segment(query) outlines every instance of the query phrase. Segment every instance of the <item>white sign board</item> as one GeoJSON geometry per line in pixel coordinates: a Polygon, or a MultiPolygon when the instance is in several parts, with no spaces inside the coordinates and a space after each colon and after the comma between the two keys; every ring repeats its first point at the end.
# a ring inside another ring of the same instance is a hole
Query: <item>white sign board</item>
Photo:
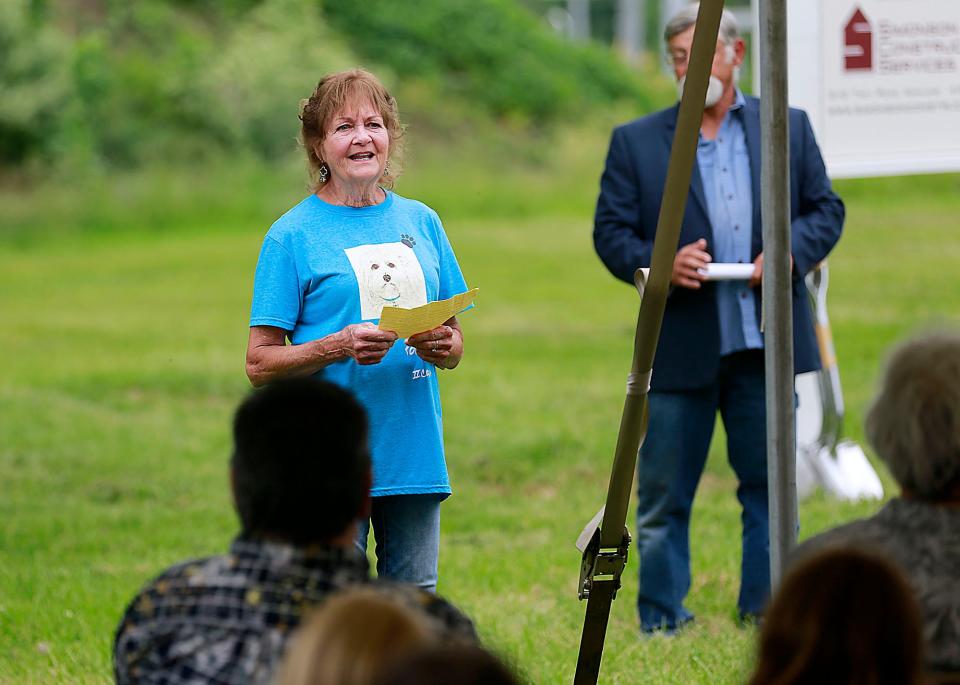
{"type": "Polygon", "coordinates": [[[809,113],[831,177],[850,177],[960,170],[960,0],[789,0],[788,9],[790,103],[809,113]]]}

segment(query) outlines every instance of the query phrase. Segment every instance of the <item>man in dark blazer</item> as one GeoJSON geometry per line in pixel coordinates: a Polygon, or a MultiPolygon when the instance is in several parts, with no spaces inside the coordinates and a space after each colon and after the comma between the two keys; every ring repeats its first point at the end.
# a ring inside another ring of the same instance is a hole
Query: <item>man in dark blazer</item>
{"type": "MultiPolygon", "coordinates": [[[[637,540],[640,563],[639,614],[642,631],[672,633],[694,617],[683,605],[690,586],[689,521],[694,494],[704,466],[718,410],[726,430],[728,459],[739,480],[737,495],[742,507],[742,565],[738,608],[742,620],[758,617],[769,592],[769,559],[764,358],[760,306],[763,254],[760,203],[760,108],[758,99],[744,96],[736,86],[745,48],[732,14],[724,10],[701,126],[700,139],[658,346],[654,362],[649,405],[649,430],[639,457],[637,540]],[[751,278],[743,281],[707,281],[705,271],[710,262],[754,264],[751,278]]],[[[594,238],[596,251],[613,275],[632,284],[635,268],[649,266],[678,110],[675,106],[618,127],[613,133],[596,208],[594,238]]],[[[845,207],[833,192],[807,116],[794,108],[789,112],[795,373],[819,369],[819,354],[802,277],[827,256],[841,234],[845,207]]],[[[682,90],[698,7],[690,4],[668,23],[665,34],[669,59],[682,90]]]]}

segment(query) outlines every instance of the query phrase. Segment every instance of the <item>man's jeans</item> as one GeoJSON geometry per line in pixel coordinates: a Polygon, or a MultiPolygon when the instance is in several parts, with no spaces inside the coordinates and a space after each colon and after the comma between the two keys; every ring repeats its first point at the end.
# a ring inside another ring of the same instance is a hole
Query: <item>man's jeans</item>
{"type": "Polygon", "coordinates": [[[376,564],[378,577],[414,584],[427,591],[434,592],[436,588],[438,572],[441,494],[378,496],[372,499],[370,520],[360,520],[358,527],[357,547],[362,551],[366,552],[369,529],[372,520],[375,540],[376,564]]]}
{"type": "Polygon", "coordinates": [[[689,522],[693,499],[706,459],[718,409],[726,429],[728,459],[740,482],[736,493],[742,507],[742,549],[741,584],[738,605],[741,616],[759,616],[769,592],[769,560],[764,362],[763,350],[751,350],[722,357],[717,382],[708,388],[677,392],[651,392],[649,398],[649,430],[639,456],[638,477],[637,546],[640,563],[638,609],[642,629],[673,631],[694,618],[682,604],[690,588],[689,522]]]}

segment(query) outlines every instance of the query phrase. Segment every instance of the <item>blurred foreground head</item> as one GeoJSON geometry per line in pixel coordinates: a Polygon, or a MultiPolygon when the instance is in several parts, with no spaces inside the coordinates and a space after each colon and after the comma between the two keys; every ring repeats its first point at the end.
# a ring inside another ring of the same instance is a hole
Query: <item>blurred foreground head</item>
{"type": "Polygon", "coordinates": [[[239,407],[233,420],[234,449],[231,462],[234,498],[244,535],[269,538],[296,544],[327,542],[341,534],[363,513],[368,498],[370,461],[367,444],[367,420],[364,410],[348,391],[327,382],[308,377],[282,380],[253,391],[239,407]]]}
{"type": "Polygon", "coordinates": [[[307,157],[312,189],[316,191],[323,187],[329,177],[321,173],[321,166],[331,167],[323,157],[323,145],[329,134],[333,120],[341,114],[360,105],[368,105],[381,116],[389,138],[389,162],[382,170],[378,184],[385,187],[392,187],[398,175],[402,164],[404,131],[399,115],[396,100],[375,75],[363,69],[355,69],[326,75],[319,82],[311,96],[301,102],[300,118],[301,122],[300,139],[307,157]]]}
{"type": "Polygon", "coordinates": [[[793,567],[776,593],[766,613],[760,639],[757,668],[749,685],[917,685],[922,682],[922,641],[919,611],[909,586],[896,567],[878,555],[851,548],[832,548],[811,557],[793,567]]]}
{"type": "Polygon", "coordinates": [[[387,670],[376,685],[449,685],[455,683],[459,685],[520,685],[520,682],[507,666],[491,653],[477,646],[457,644],[441,644],[421,650],[397,662],[393,668],[387,670]]]}
{"type": "Polygon", "coordinates": [[[277,685],[373,685],[380,674],[403,656],[436,642],[437,638],[423,616],[387,595],[369,588],[359,588],[335,595],[323,604],[296,636],[283,662],[277,685]]]}
{"type": "Polygon", "coordinates": [[[896,347],[889,358],[878,392],[866,417],[865,432],[867,439],[880,458],[884,460],[906,495],[929,501],[960,501],[960,332],[936,332],[915,337],[896,347]]]}

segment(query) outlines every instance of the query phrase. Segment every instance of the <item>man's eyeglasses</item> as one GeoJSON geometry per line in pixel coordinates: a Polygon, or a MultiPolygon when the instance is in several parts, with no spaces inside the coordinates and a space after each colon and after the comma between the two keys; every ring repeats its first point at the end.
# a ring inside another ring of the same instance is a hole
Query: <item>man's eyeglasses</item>
{"type": "Polygon", "coordinates": [[[675,52],[667,51],[664,55],[665,62],[668,67],[681,68],[687,65],[689,60],[689,55],[684,51],[677,51],[675,52]]]}

